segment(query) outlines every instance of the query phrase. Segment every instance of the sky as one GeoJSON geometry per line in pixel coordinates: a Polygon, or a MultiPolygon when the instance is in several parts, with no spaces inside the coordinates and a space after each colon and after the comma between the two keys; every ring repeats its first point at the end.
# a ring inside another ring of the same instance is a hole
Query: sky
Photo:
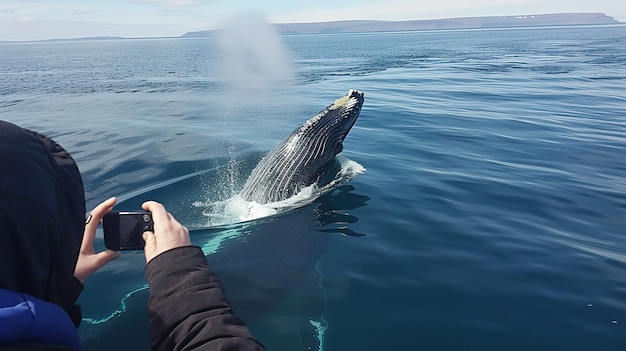
{"type": "Polygon", "coordinates": [[[238,0],[63,0],[54,1],[34,0],[0,0],[0,41],[36,40],[100,36],[145,37],[178,36],[190,31],[213,29],[226,26],[229,19],[242,14],[262,16],[268,22],[281,23],[315,22],[356,19],[379,20],[412,20],[475,16],[493,16],[535,14],[563,12],[603,12],[619,21],[626,22],[626,0],[440,0],[432,1],[404,0],[276,0],[272,1],[238,0]]]}

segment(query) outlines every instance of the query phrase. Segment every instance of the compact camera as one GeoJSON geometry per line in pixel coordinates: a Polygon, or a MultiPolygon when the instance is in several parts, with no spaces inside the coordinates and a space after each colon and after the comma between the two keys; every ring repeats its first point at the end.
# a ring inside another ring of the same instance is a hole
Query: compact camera
{"type": "Polygon", "coordinates": [[[141,235],[146,231],[153,231],[153,224],[151,212],[142,211],[130,212],[119,211],[121,212],[110,212],[104,215],[103,220],[104,237],[105,245],[108,249],[117,251],[122,250],[143,250],[145,243],[141,235]]]}

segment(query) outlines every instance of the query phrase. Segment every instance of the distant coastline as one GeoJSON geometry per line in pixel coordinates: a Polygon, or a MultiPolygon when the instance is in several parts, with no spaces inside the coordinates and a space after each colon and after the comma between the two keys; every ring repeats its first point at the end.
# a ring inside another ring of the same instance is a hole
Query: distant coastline
{"type": "Polygon", "coordinates": [[[103,40],[101,41],[109,40],[113,40],[128,39],[128,38],[117,36],[97,36],[93,37],[85,37],[66,39],[53,39],[41,40],[44,41],[52,42],[57,41],[96,41],[103,40]]]}
{"type": "MultiPolygon", "coordinates": [[[[393,21],[358,20],[308,23],[280,23],[274,25],[280,34],[322,34],[400,31],[435,30],[458,29],[503,28],[581,25],[605,25],[622,23],[603,13],[557,13],[553,14],[545,14],[505,16],[464,17],[427,20],[393,21]]],[[[214,36],[220,29],[186,32],[181,38],[214,36]]]]}
{"type": "MultiPolygon", "coordinates": [[[[625,24],[603,13],[554,13],[550,14],[542,14],[507,16],[462,17],[426,20],[391,21],[367,20],[355,20],[320,22],[302,23],[279,23],[273,24],[277,31],[282,35],[357,33],[407,31],[435,30],[474,29],[485,29],[508,28],[586,25],[616,25],[625,24]]],[[[219,33],[220,29],[210,29],[199,31],[188,32],[179,36],[167,37],[141,37],[133,38],[117,36],[99,36],[72,38],[65,38],[38,40],[32,40],[32,42],[80,41],[141,39],[182,38],[212,37],[219,33]]],[[[16,41],[0,41],[0,43],[10,43],[16,41]]]]}

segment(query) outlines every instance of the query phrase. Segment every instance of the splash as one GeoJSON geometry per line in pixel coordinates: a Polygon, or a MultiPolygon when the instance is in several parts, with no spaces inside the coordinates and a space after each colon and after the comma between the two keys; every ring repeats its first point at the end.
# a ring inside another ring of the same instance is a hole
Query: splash
{"type": "Polygon", "coordinates": [[[287,85],[292,81],[293,73],[291,56],[283,44],[277,30],[261,16],[257,14],[246,14],[234,17],[219,31],[218,44],[221,59],[220,64],[220,72],[225,83],[238,90],[266,91],[287,85]]]}
{"type": "Polygon", "coordinates": [[[334,159],[339,163],[339,168],[330,175],[334,177],[329,181],[323,181],[321,185],[315,184],[301,189],[290,198],[277,202],[262,204],[247,201],[236,195],[224,201],[214,202],[194,202],[193,206],[203,209],[203,215],[207,218],[206,227],[210,227],[249,221],[278,214],[284,212],[307,205],[322,195],[338,187],[347,183],[356,176],[365,172],[365,168],[357,162],[339,155],[334,159]]]}
{"type": "MultiPolygon", "coordinates": [[[[228,172],[222,175],[219,183],[223,186],[223,199],[232,196],[237,189],[236,179],[240,179],[240,169],[237,160],[239,156],[232,140],[239,140],[243,138],[258,138],[256,144],[264,140],[271,140],[274,131],[269,123],[259,122],[260,118],[265,121],[269,117],[258,111],[258,106],[268,106],[269,110],[273,104],[284,105],[284,99],[290,89],[293,77],[291,54],[284,44],[278,31],[260,13],[247,13],[234,16],[225,22],[217,32],[218,66],[218,78],[225,88],[215,111],[228,151],[228,172]]],[[[222,223],[228,222],[229,218],[225,218],[222,223]]],[[[292,98],[289,103],[294,103],[292,98]]]]}

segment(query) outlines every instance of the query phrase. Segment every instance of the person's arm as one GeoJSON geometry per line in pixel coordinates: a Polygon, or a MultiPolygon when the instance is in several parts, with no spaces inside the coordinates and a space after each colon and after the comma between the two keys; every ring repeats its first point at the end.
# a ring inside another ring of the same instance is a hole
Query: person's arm
{"type": "Polygon", "coordinates": [[[145,275],[150,288],[150,296],[148,304],[148,315],[151,332],[151,350],[190,350],[201,349],[264,350],[263,345],[254,338],[246,326],[232,311],[219,281],[210,268],[200,248],[191,246],[188,230],[179,223],[167,212],[163,206],[155,202],[147,202],[142,207],[152,213],[154,224],[154,232],[144,233],[146,259],[147,263],[145,275]]]}

